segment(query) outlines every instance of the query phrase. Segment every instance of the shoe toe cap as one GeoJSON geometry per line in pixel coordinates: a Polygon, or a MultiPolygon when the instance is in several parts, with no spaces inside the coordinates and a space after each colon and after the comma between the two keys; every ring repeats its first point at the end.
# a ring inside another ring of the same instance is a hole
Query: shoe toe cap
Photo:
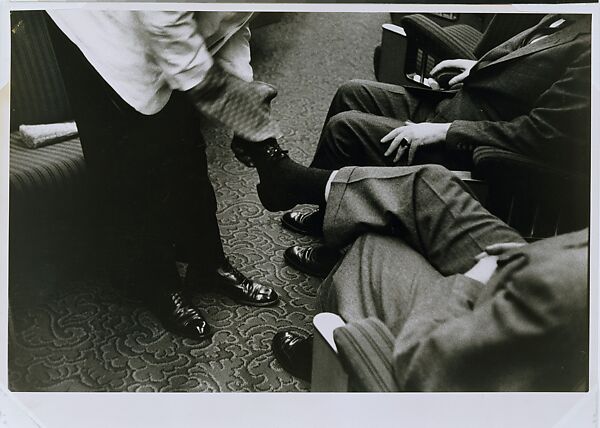
{"type": "Polygon", "coordinates": [[[277,293],[272,287],[260,283],[254,282],[255,291],[253,294],[254,299],[259,303],[266,304],[273,304],[279,300],[279,297],[277,293]]]}
{"type": "Polygon", "coordinates": [[[272,350],[276,357],[280,361],[288,361],[293,350],[293,345],[296,341],[302,339],[298,334],[288,331],[278,331],[274,336],[272,340],[272,350]]]}
{"type": "Polygon", "coordinates": [[[207,339],[210,335],[210,328],[207,322],[203,320],[194,320],[186,325],[185,328],[188,337],[198,340],[202,340],[207,339]]]}
{"type": "Polygon", "coordinates": [[[274,335],[272,342],[272,350],[276,359],[285,370],[295,376],[306,381],[310,381],[311,369],[312,347],[309,341],[298,333],[287,331],[280,331],[274,335]]]}
{"type": "Polygon", "coordinates": [[[304,247],[302,247],[295,245],[294,246],[288,247],[284,252],[284,257],[289,258],[287,259],[292,258],[296,260],[301,261],[302,249],[304,247]]]}

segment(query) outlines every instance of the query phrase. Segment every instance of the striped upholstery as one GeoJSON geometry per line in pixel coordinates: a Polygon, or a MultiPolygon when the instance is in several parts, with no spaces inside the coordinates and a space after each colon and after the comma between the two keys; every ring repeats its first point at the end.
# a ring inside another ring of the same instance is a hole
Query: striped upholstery
{"type": "MultiPolygon", "coordinates": [[[[16,130],[20,124],[45,124],[73,120],[66,92],[47,30],[44,11],[20,11],[11,13],[12,30],[11,35],[12,51],[11,72],[11,130],[16,130]]],[[[10,137],[10,191],[11,213],[29,211],[34,217],[39,206],[50,212],[60,208],[77,198],[85,182],[85,167],[81,144],[77,138],[34,150],[26,148],[20,144],[20,135],[18,131],[13,131],[10,137]]]]}
{"type": "Polygon", "coordinates": [[[396,391],[397,389],[393,373],[392,361],[394,342],[394,338],[383,322],[375,318],[368,318],[349,323],[334,330],[334,337],[341,363],[349,377],[350,383],[354,389],[359,391],[380,392],[396,391]]]}
{"type": "Polygon", "coordinates": [[[12,45],[11,70],[11,130],[15,129],[21,124],[42,124],[67,121],[72,118],[64,85],[47,31],[44,12],[40,11],[16,11],[11,13],[11,41],[12,45]]]}
{"type": "Polygon", "coordinates": [[[446,27],[442,27],[425,16],[418,14],[403,16],[401,23],[409,38],[412,40],[431,56],[439,60],[451,58],[456,58],[475,59],[473,51],[482,36],[480,32],[467,25],[457,25],[446,27]]]}
{"type": "Polygon", "coordinates": [[[477,59],[491,49],[497,46],[519,33],[537,24],[544,15],[538,14],[495,14],[484,34],[468,25],[460,24],[442,27],[426,16],[418,14],[404,16],[401,20],[401,24],[409,37],[416,41],[421,48],[438,61],[453,58],[477,59]]]}
{"type": "Polygon", "coordinates": [[[446,27],[442,27],[424,15],[416,14],[403,17],[401,23],[408,36],[414,43],[410,44],[414,61],[412,66],[408,64],[407,72],[415,72],[422,76],[427,76],[435,64],[442,60],[458,58],[474,59],[473,50],[481,38],[481,33],[469,25],[458,24],[446,27]]]}
{"type": "Polygon", "coordinates": [[[58,195],[62,198],[72,199],[82,189],[86,182],[85,165],[81,145],[78,138],[73,139],[60,143],[36,149],[29,149],[22,146],[19,141],[21,137],[18,132],[12,132],[10,138],[10,188],[11,208],[20,209],[25,205],[30,208],[35,206],[36,201],[44,202],[50,200],[54,201],[58,195]]]}
{"type": "Polygon", "coordinates": [[[589,196],[590,184],[589,173],[584,166],[568,168],[557,166],[516,153],[494,147],[480,146],[473,152],[474,176],[488,182],[489,192],[486,208],[495,215],[514,228],[526,239],[534,240],[581,229],[589,225],[589,196]]]}
{"type": "Polygon", "coordinates": [[[479,31],[468,25],[454,25],[446,28],[446,33],[448,37],[456,43],[460,42],[464,49],[468,50],[469,53],[475,57],[472,53],[480,42],[482,35],[479,31]]]}

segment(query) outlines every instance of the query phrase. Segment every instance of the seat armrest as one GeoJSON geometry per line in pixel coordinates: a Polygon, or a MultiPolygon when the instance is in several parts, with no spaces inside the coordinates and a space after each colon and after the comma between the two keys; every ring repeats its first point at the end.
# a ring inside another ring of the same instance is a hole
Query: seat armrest
{"type": "Polygon", "coordinates": [[[338,350],[339,360],[347,373],[354,390],[384,392],[397,390],[392,367],[394,343],[394,337],[386,326],[377,318],[368,318],[350,323],[338,328],[334,332],[334,339],[338,350]]]}
{"type": "Polygon", "coordinates": [[[589,226],[590,182],[589,170],[585,166],[572,168],[556,166],[525,155],[489,146],[480,146],[473,151],[473,176],[484,180],[488,183],[489,195],[485,204],[487,209],[519,232],[524,238],[530,241],[576,230],[589,226]]]}
{"type": "Polygon", "coordinates": [[[588,181],[588,174],[559,168],[525,155],[494,147],[488,146],[480,146],[475,149],[473,153],[474,171],[475,176],[486,178],[488,174],[498,171],[510,171],[512,176],[517,172],[521,172],[530,177],[541,178],[545,180],[551,179],[554,181],[574,181],[584,183],[588,181]]]}
{"type": "Polygon", "coordinates": [[[311,391],[316,392],[344,392],[348,390],[348,377],[341,364],[338,358],[337,349],[333,336],[335,329],[344,325],[344,321],[336,314],[324,312],[316,315],[313,320],[315,331],[313,346],[312,368],[311,381],[311,391]]]}
{"type": "Polygon", "coordinates": [[[396,25],[387,23],[382,25],[382,40],[380,50],[376,57],[376,77],[380,82],[400,85],[415,84],[415,82],[407,78],[404,70],[405,64],[405,60],[407,56],[408,42],[404,29],[396,25]]]}

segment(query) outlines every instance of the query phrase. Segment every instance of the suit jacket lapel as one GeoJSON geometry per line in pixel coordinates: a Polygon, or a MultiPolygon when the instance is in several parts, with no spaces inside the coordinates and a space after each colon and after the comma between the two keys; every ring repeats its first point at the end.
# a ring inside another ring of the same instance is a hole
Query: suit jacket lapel
{"type": "MultiPolygon", "coordinates": [[[[583,19],[573,23],[567,27],[552,34],[536,42],[531,43],[489,63],[480,65],[475,71],[478,71],[508,61],[553,47],[566,43],[574,39],[581,32],[589,31],[589,29],[586,30],[586,23],[583,19]]],[[[544,19],[536,26],[523,35],[523,38],[527,38],[535,31],[542,26],[549,25],[549,21],[558,17],[555,15],[544,19]]]]}

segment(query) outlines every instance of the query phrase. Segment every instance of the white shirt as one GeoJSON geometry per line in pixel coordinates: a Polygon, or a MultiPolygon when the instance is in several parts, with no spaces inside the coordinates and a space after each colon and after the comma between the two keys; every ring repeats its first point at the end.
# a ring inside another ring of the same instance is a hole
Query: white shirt
{"type": "Polygon", "coordinates": [[[129,104],[139,112],[148,115],[156,113],[166,105],[173,90],[188,90],[200,83],[215,60],[229,72],[247,81],[252,81],[253,73],[250,65],[249,32],[247,25],[252,13],[222,12],[91,10],[53,10],[48,12],[51,17],[72,42],[76,44],[87,59],[112,88],[129,104]]]}

